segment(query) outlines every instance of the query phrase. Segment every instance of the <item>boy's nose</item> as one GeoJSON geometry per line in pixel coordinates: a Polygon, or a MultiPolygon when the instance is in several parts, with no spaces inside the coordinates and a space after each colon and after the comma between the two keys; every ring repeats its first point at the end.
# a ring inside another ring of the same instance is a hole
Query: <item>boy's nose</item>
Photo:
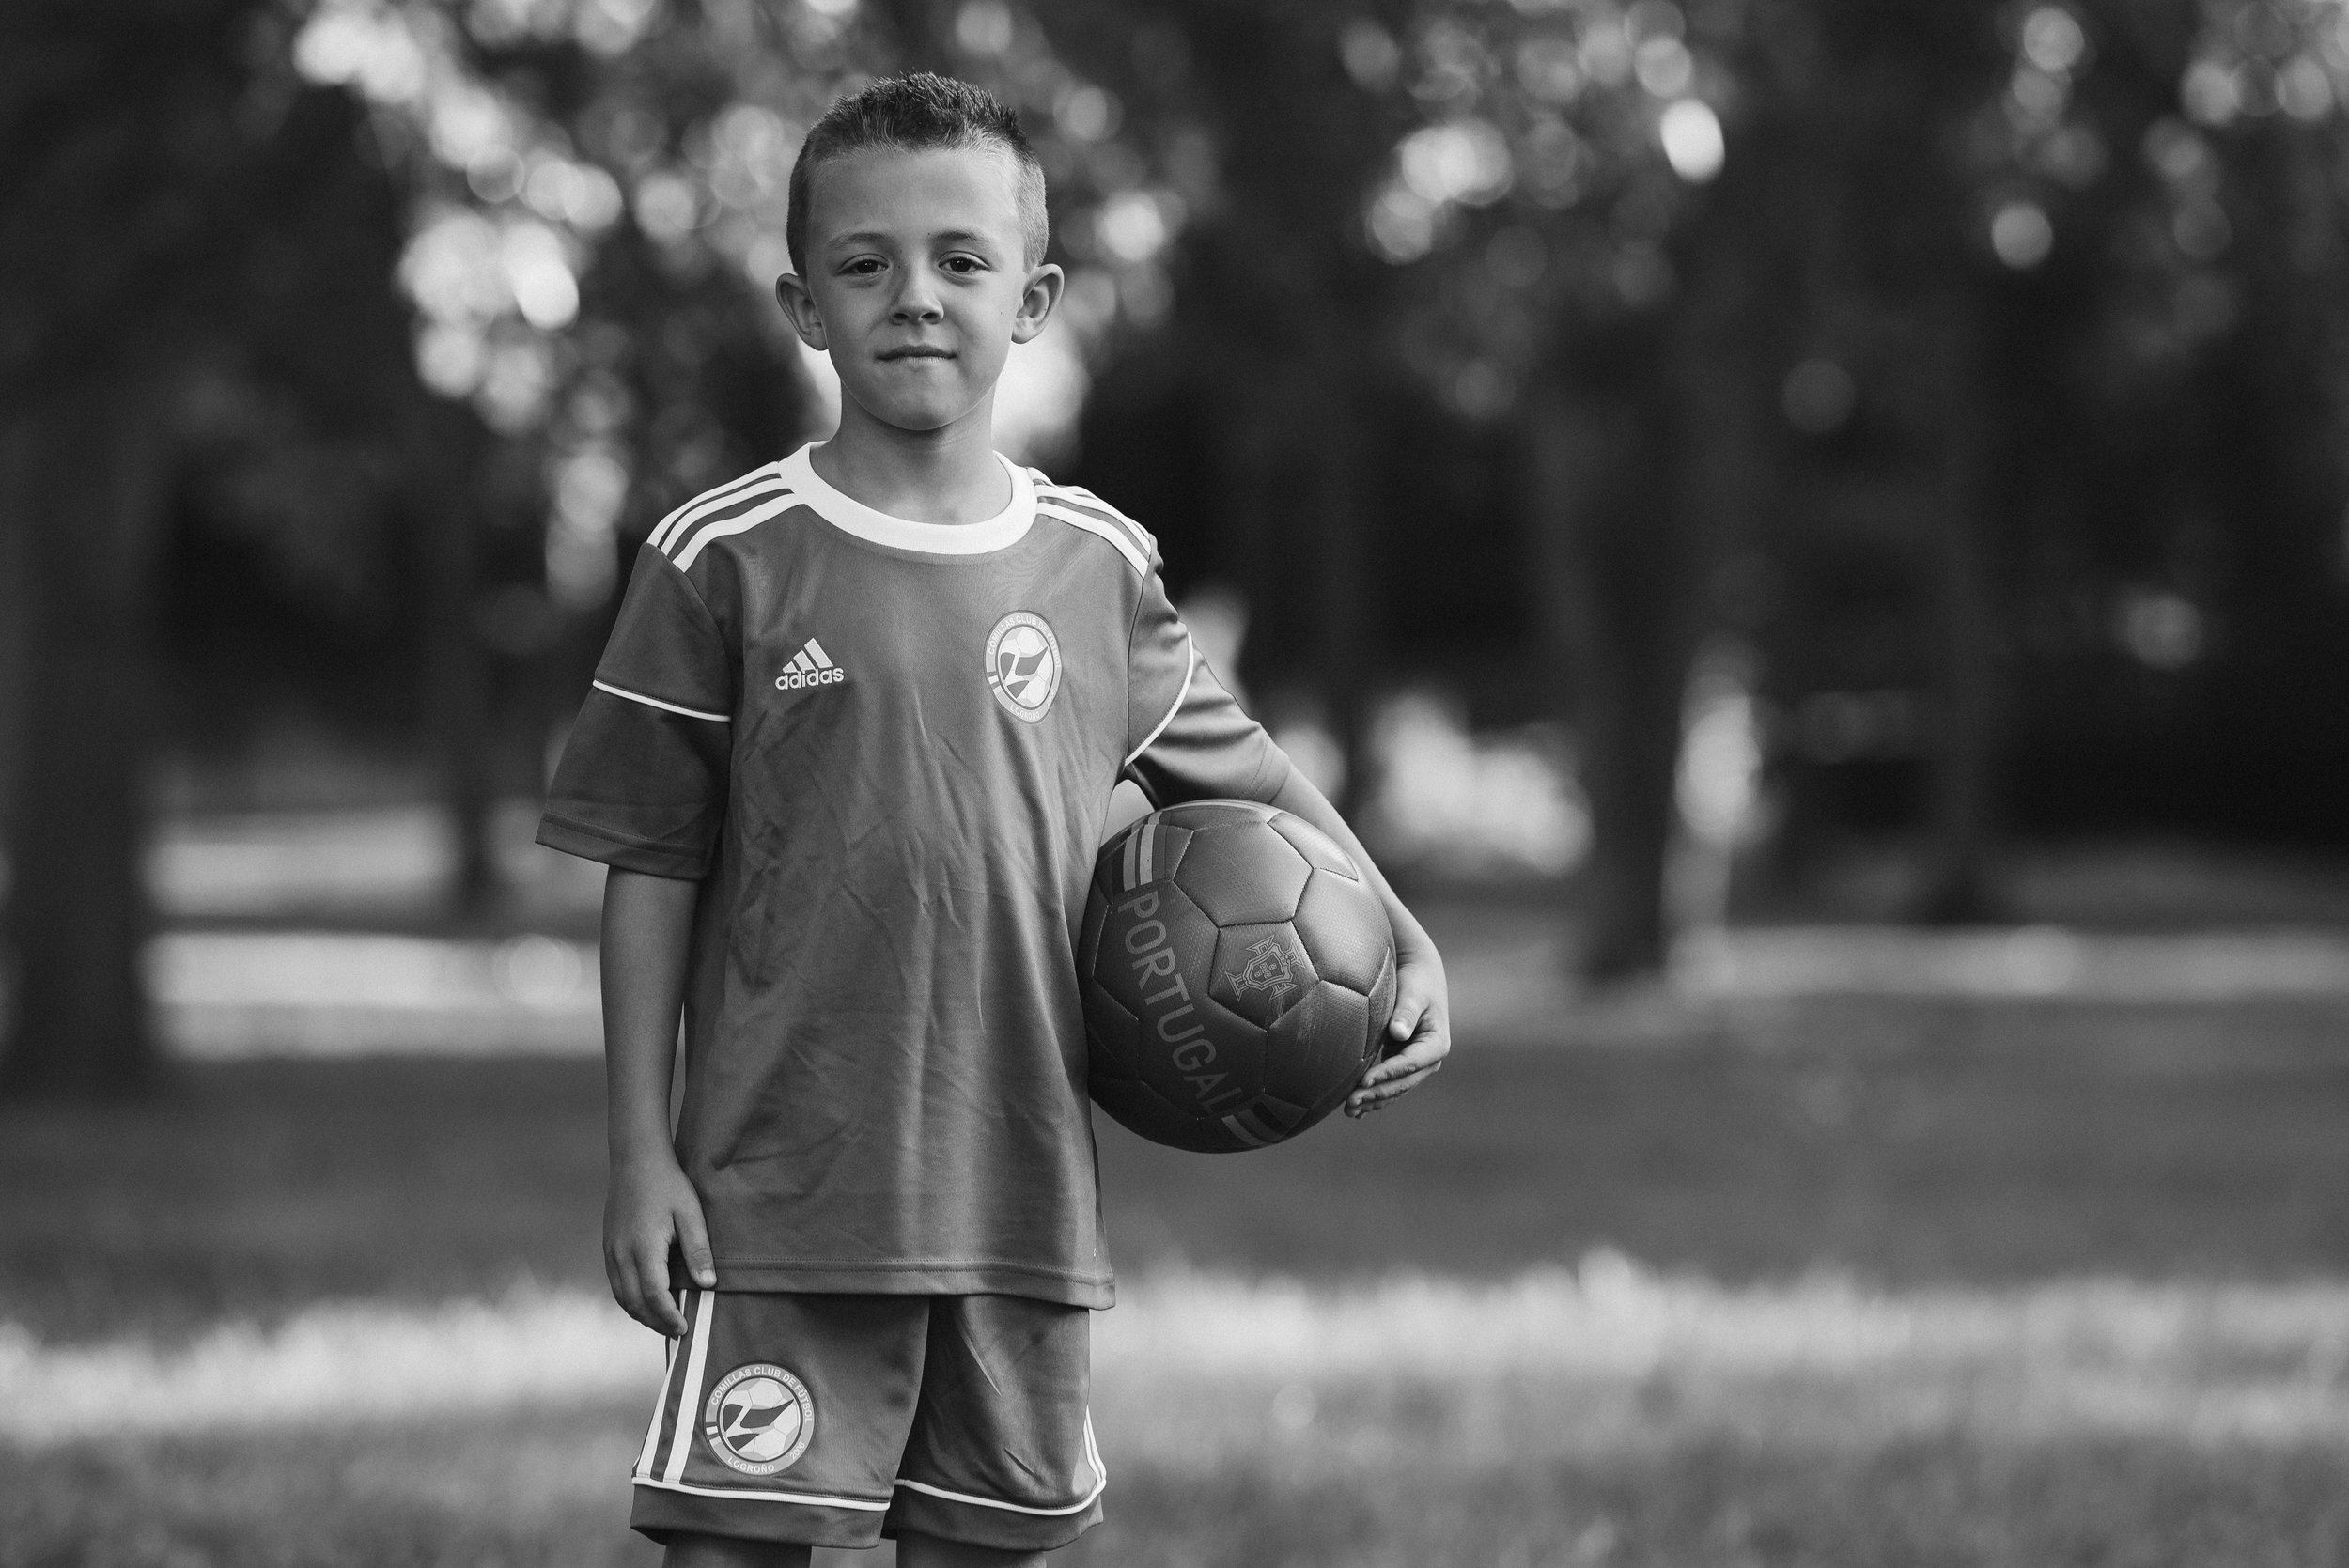
{"type": "Polygon", "coordinates": [[[908,278],[895,296],[892,312],[892,319],[899,321],[928,321],[940,319],[943,314],[936,293],[925,279],[916,274],[908,278]]]}

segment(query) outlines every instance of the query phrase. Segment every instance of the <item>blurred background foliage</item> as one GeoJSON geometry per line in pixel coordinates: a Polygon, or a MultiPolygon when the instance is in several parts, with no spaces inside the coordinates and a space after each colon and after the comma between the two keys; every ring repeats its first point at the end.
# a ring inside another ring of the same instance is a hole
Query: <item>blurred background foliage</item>
{"type": "Polygon", "coordinates": [[[636,544],[671,505],[828,427],[837,390],[772,308],[789,165],[803,130],[838,91],[907,66],[965,74],[1017,102],[1046,163],[1067,303],[1046,338],[1015,357],[1000,411],[1005,448],[1113,499],[1161,536],[1175,594],[1286,742],[1419,876],[1503,875],[1578,901],[1580,968],[1603,977],[1653,970],[1678,926],[1741,897],[1795,908],[1836,844],[1888,833],[1913,846],[1904,913],[1947,922],[1997,916],[2002,839],[2148,831],[2337,849],[2349,671],[2348,8],[2335,0],[19,0],[0,25],[0,756],[8,804],[12,1084],[42,1093],[134,1085],[151,1056],[136,950],[150,923],[139,861],[151,815],[366,800],[439,801],[457,843],[449,920],[498,920],[497,803],[534,794],[600,644],[636,544]]]}

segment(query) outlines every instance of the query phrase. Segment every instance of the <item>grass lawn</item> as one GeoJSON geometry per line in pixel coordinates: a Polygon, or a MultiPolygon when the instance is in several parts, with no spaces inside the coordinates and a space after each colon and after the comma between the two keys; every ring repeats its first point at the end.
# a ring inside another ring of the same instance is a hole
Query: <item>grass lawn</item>
{"type": "MultiPolygon", "coordinates": [[[[1246,1157],[1176,1157],[1103,1129],[1111,1233],[1131,1287],[1129,1308],[1104,1320],[1099,1416],[1115,1483],[1112,1522],[1065,1560],[1101,1565],[1762,1563],[2326,1563],[2349,1560],[2342,1339],[2326,1312],[2273,1306],[2349,1277],[2349,1016],[2338,1002],[2196,1005],[1805,1001],[1614,1023],[1567,1018],[1549,1040],[1470,1040],[1433,1087],[1402,1109],[1246,1157]],[[1302,1301],[1303,1350],[1277,1364],[1176,1350],[1185,1302],[1235,1345],[1258,1343],[1283,1301],[1302,1301]],[[1669,1280],[1623,1318],[1592,1318],[1582,1276],[1555,1272],[1608,1248],[1669,1280]],[[1473,1282],[1531,1279],[1550,1317],[1505,1355],[1446,1359],[1501,1332],[1473,1282]],[[1329,1351],[1364,1300],[1392,1318],[1412,1274],[1455,1281],[1365,1360],[1329,1351]],[[1839,1291],[1855,1291],[1917,1332],[1887,1359],[1844,1357],[1839,1291]],[[2098,1340],[2098,1289],[2148,1292],[2184,1328],[2147,1340],[2098,1340]],[[1697,1326],[1638,1366],[1557,1364],[1549,1344],[1610,1346],[1682,1318],[1697,1326]],[[1785,1297],[1812,1314],[1787,1352],[1725,1360],[1703,1346],[1745,1343],[1785,1297]],[[1934,1303],[1979,1297],[1989,1329],[1948,1327],[1934,1303]],[[2239,1310],[2196,1304],[2219,1281],[2254,1293],[2239,1310]],[[2055,1310],[2078,1327],[2036,1339],[2055,1310]]],[[[494,1061],[227,1064],[186,1069],[175,1094],[144,1108],[0,1113],[0,1325],[15,1325],[18,1364],[131,1343],[167,1358],[229,1324],[296,1325],[321,1303],[364,1299],[404,1311],[455,1299],[591,1298],[600,1288],[601,1086],[592,1062],[494,1061]]],[[[0,1564],[643,1563],[614,1522],[638,1417],[633,1398],[555,1389],[541,1404],[302,1423],[294,1430],[147,1431],[0,1445],[0,1564]]]]}

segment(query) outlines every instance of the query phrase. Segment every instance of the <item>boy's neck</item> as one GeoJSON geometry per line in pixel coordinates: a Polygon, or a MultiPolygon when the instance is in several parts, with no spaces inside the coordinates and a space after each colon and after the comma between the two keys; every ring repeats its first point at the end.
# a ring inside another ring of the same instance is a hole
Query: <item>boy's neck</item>
{"type": "Polygon", "coordinates": [[[820,478],[850,498],[889,516],[924,523],[957,525],[983,522],[1002,513],[1012,500],[1012,482],[991,446],[991,400],[950,426],[928,431],[908,431],[874,419],[845,398],[840,426],[832,438],[810,452],[810,460],[820,478]]]}

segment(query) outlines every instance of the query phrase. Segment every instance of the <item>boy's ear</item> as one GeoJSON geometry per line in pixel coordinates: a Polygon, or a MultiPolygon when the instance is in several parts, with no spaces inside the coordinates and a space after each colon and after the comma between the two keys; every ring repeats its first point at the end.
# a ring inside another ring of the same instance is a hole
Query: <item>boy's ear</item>
{"type": "Polygon", "coordinates": [[[1065,288],[1066,279],[1063,268],[1048,263],[1034,269],[1024,287],[1019,308],[1013,320],[1011,337],[1015,344],[1029,342],[1039,334],[1065,288]]]}
{"type": "Polygon", "coordinates": [[[787,272],[778,276],[775,287],[778,303],[802,341],[818,352],[828,351],[828,340],[813,296],[803,279],[794,273],[787,272]]]}

